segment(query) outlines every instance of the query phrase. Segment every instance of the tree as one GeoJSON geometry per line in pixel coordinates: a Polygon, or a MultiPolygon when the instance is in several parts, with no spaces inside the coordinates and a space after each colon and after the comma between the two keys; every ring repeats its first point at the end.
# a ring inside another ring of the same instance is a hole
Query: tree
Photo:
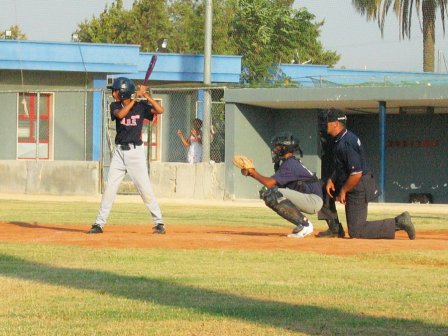
{"type": "Polygon", "coordinates": [[[419,19],[422,19],[423,45],[423,72],[434,72],[434,58],[435,32],[436,12],[439,7],[443,30],[445,34],[445,16],[448,15],[448,0],[357,0],[352,0],[352,3],[358,12],[366,16],[368,20],[376,19],[383,36],[384,30],[385,19],[389,10],[393,2],[393,10],[399,19],[400,24],[399,33],[400,38],[411,38],[411,28],[412,12],[414,5],[419,19]]]}
{"type": "MultiPolygon", "coordinates": [[[[13,40],[27,40],[27,36],[23,33],[21,31],[18,25],[11,25],[7,30],[11,31],[11,37],[9,37],[13,40]]],[[[0,39],[4,39],[6,38],[5,33],[5,31],[1,31],[3,32],[0,32],[0,39]]]]}
{"type": "MultiPolygon", "coordinates": [[[[173,51],[181,53],[191,53],[195,54],[204,52],[204,23],[205,4],[203,0],[174,0],[169,9],[172,28],[172,32],[170,36],[170,45],[173,51]]],[[[229,34],[230,27],[236,6],[236,0],[213,1],[213,30],[212,49],[215,54],[235,54],[236,50],[234,43],[229,34]]]]}
{"type": "Polygon", "coordinates": [[[170,50],[179,53],[189,53],[196,54],[204,52],[204,12],[205,10],[203,1],[193,0],[177,0],[172,2],[169,11],[171,25],[170,44],[170,50]]]}
{"type": "MultiPolygon", "coordinates": [[[[290,62],[293,58],[310,59],[311,63],[333,65],[340,59],[336,52],[326,51],[318,39],[323,22],[313,23],[314,16],[304,9],[296,10],[292,8],[294,0],[222,0],[213,2],[213,53],[232,55],[237,54],[242,56],[245,69],[243,76],[245,81],[251,82],[271,80],[273,76],[268,70],[282,62],[290,62]]],[[[171,52],[199,54],[204,53],[204,19],[205,5],[204,0],[135,0],[130,10],[123,9],[123,0],[116,0],[110,7],[106,6],[102,14],[80,24],[77,31],[79,39],[84,42],[107,43],[125,43],[140,44],[143,51],[154,51],[157,47],[157,40],[162,37],[170,39],[168,48],[171,52]]]]}
{"type": "Polygon", "coordinates": [[[80,40],[84,42],[103,43],[140,44],[142,51],[155,51],[157,47],[157,41],[161,38],[170,35],[170,27],[169,18],[167,10],[167,0],[139,0],[135,1],[131,9],[127,10],[124,9],[122,0],[116,0],[110,7],[106,5],[105,9],[98,18],[93,17],[90,21],[86,20],[82,23],[78,25],[77,33],[80,40]]]}
{"type": "Polygon", "coordinates": [[[158,46],[158,40],[162,38],[168,38],[172,30],[171,24],[169,19],[168,4],[169,0],[140,0],[134,2],[127,18],[128,25],[127,40],[131,42],[126,43],[140,44],[143,51],[155,51],[158,46]]]}
{"type": "Polygon", "coordinates": [[[325,51],[318,39],[322,23],[312,23],[315,16],[303,8],[298,10],[292,8],[290,0],[240,0],[233,20],[231,33],[237,49],[237,53],[243,56],[243,80],[250,82],[263,82],[273,78],[272,68],[282,63],[288,63],[297,58],[309,60],[309,63],[334,65],[340,58],[335,52],[325,51]]]}

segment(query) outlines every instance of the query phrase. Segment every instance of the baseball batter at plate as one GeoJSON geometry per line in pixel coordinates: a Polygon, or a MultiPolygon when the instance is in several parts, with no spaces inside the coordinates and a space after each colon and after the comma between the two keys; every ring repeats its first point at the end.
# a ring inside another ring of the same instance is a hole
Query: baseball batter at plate
{"type": "Polygon", "coordinates": [[[114,79],[113,85],[107,87],[112,90],[112,95],[115,101],[110,104],[111,117],[116,123],[115,149],[112,158],[107,181],[107,185],[101,201],[100,207],[94,224],[87,233],[93,234],[102,233],[121,182],[126,174],[128,173],[141,196],[153,219],[154,224],[153,233],[164,234],[165,230],[161,210],[153,192],[148,173],[144,148],[141,136],[144,119],[152,121],[155,114],[161,114],[165,111],[162,106],[147,93],[148,87],[143,85],[139,86],[137,92],[133,81],[124,77],[114,79]],[[147,101],[136,101],[138,97],[145,98],[147,101]]]}

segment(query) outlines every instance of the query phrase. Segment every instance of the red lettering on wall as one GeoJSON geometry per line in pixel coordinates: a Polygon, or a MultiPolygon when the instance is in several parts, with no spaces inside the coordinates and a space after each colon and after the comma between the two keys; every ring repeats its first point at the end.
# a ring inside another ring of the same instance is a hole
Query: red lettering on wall
{"type": "Polygon", "coordinates": [[[386,147],[391,148],[431,148],[438,147],[439,145],[439,140],[435,139],[424,139],[412,140],[407,139],[403,140],[388,140],[386,144],[386,147]]]}

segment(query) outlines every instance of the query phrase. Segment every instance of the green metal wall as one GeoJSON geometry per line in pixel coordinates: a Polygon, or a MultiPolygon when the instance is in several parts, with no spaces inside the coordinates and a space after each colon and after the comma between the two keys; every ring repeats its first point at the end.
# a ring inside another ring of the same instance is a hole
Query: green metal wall
{"type": "Polygon", "coordinates": [[[245,155],[253,159],[258,170],[262,175],[269,176],[274,175],[273,164],[271,159],[270,144],[271,138],[278,133],[284,131],[292,132],[300,141],[304,154],[303,163],[311,170],[320,175],[320,160],[318,156],[317,121],[317,115],[315,111],[309,110],[275,110],[244,105],[232,104],[226,104],[226,189],[230,197],[241,198],[258,198],[258,190],[263,186],[254,179],[245,177],[232,165],[232,159],[235,154],[245,155]]]}
{"type": "Polygon", "coordinates": [[[14,71],[0,70],[0,96],[4,105],[1,112],[3,121],[0,127],[0,131],[5,142],[3,147],[0,151],[0,159],[16,160],[17,124],[17,92],[29,92],[42,91],[54,94],[53,134],[54,160],[92,160],[92,84],[93,74],[86,75],[81,73],[77,73],[33,71],[14,71]]]}
{"type": "MultiPolygon", "coordinates": [[[[0,97],[2,104],[2,108],[0,112],[2,122],[0,124],[0,132],[2,139],[2,146],[0,146],[0,159],[5,160],[16,160],[17,144],[17,93],[0,93],[0,97]]],[[[1,92],[1,86],[0,89],[1,92]]]]}
{"type": "MultiPolygon", "coordinates": [[[[386,141],[385,202],[408,203],[410,193],[432,193],[434,203],[448,203],[448,147],[447,142],[448,114],[401,114],[399,115],[388,115],[386,119],[386,141]]],[[[369,162],[377,176],[379,171],[379,124],[378,115],[349,115],[347,127],[358,135],[365,147],[369,162]]]]}

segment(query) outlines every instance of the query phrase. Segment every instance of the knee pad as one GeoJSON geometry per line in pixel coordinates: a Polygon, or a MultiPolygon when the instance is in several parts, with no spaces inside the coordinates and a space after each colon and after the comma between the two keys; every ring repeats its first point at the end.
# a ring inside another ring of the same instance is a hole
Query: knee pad
{"type": "Polygon", "coordinates": [[[264,200],[266,205],[271,208],[273,208],[283,199],[283,195],[282,193],[278,191],[278,187],[275,186],[269,189],[268,189],[261,195],[263,200],[264,200]]]}
{"type": "Polygon", "coordinates": [[[279,192],[277,187],[272,187],[266,191],[263,195],[263,199],[265,202],[265,204],[283,218],[289,221],[295,225],[308,225],[308,221],[304,215],[301,212],[289,199],[285,198],[281,192],[279,192]]]}

